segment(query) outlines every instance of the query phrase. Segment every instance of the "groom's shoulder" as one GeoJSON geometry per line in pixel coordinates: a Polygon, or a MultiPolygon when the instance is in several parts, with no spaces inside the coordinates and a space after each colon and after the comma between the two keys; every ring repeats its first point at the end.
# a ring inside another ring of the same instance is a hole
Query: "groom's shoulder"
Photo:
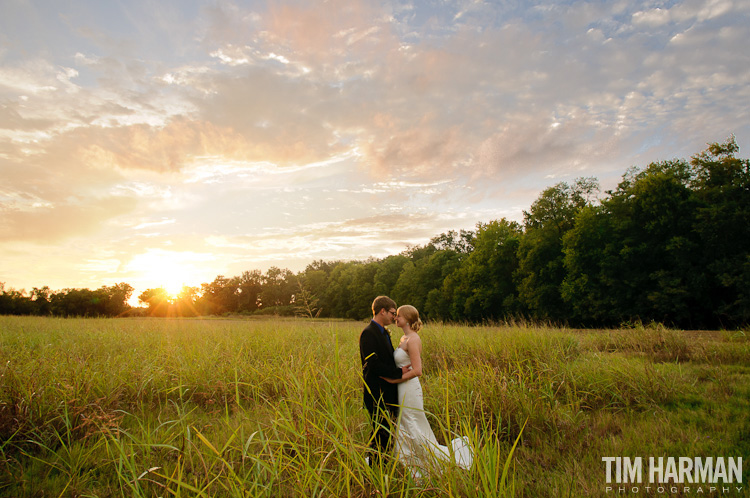
{"type": "Polygon", "coordinates": [[[375,338],[375,334],[373,328],[372,330],[373,324],[371,321],[368,325],[363,328],[359,335],[359,339],[360,347],[362,347],[363,341],[368,342],[375,338]]]}
{"type": "Polygon", "coordinates": [[[372,332],[376,332],[378,331],[377,324],[373,321],[371,320],[363,329],[361,333],[372,332]]]}

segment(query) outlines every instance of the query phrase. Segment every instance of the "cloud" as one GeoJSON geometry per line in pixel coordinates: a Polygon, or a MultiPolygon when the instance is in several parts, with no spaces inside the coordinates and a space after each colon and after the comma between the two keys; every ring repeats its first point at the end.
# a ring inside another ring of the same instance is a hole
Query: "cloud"
{"type": "Polygon", "coordinates": [[[162,127],[141,124],[123,127],[92,129],[90,144],[84,150],[86,161],[93,166],[127,169],[143,169],[161,172],[173,172],[181,170],[186,164],[190,164],[195,157],[207,155],[216,155],[232,159],[237,157],[242,158],[252,151],[246,149],[246,139],[233,130],[216,126],[211,123],[195,121],[182,118],[175,118],[162,127]]]}
{"type": "MultiPolygon", "coordinates": [[[[218,65],[184,65],[156,74],[148,64],[79,54],[79,63],[103,73],[108,90],[117,92],[119,109],[90,92],[74,121],[82,125],[99,111],[98,128],[88,128],[86,159],[110,167],[172,172],[189,167],[198,157],[213,156],[235,161],[266,161],[283,167],[321,161],[357,148],[361,162],[377,174],[441,177],[470,165],[474,178],[511,170],[513,166],[491,166],[485,159],[512,158],[511,150],[530,151],[532,156],[572,164],[581,147],[557,144],[566,138],[579,143],[604,132],[608,141],[626,140],[627,133],[642,128],[635,116],[656,117],[683,113],[678,102],[658,98],[659,93],[679,96],[687,55],[676,50],[658,51],[649,45],[660,33],[646,35],[645,29],[673,18],[692,24],[726,14],[719,1],[708,12],[681,4],[669,9],[635,10],[631,27],[620,21],[623,8],[589,4],[553,5],[536,19],[510,18],[492,25],[499,15],[488,6],[463,8],[453,30],[436,31],[423,24],[413,41],[405,42],[404,34],[417,15],[395,17],[392,8],[359,2],[330,5],[296,6],[278,2],[270,4],[267,11],[249,10],[228,3],[213,7],[204,43],[222,62],[218,65]],[[551,133],[547,128],[563,107],[576,115],[576,124],[551,133]],[[552,18],[562,19],[567,33],[543,29],[552,18]],[[627,116],[622,94],[641,95],[627,102],[627,116]],[[139,92],[125,91],[137,83],[147,85],[139,92]],[[618,30],[629,35],[611,39],[618,30]]],[[[667,30],[676,48],[690,39],[691,58],[710,58],[739,42],[747,30],[735,25],[727,29],[712,51],[694,51],[711,34],[691,25],[679,33],[667,30]]],[[[697,90],[722,77],[699,66],[689,79],[697,90]]],[[[36,118],[18,125],[48,127],[53,120],[36,118]]],[[[17,106],[5,109],[10,121],[24,120],[17,106]]],[[[744,76],[733,66],[732,83],[744,76]]],[[[54,72],[46,68],[47,81],[54,72]]],[[[35,86],[45,87],[43,78],[35,86]]]]}
{"type": "Polygon", "coordinates": [[[465,142],[460,135],[460,130],[456,127],[445,129],[433,129],[427,116],[422,122],[410,128],[394,130],[391,134],[379,133],[371,137],[367,143],[360,143],[360,150],[371,163],[376,172],[388,174],[394,177],[404,175],[408,176],[423,173],[430,170],[450,171],[458,160],[466,158],[465,142]]]}
{"type": "Polygon", "coordinates": [[[388,26],[386,14],[374,4],[362,1],[335,0],[324,3],[315,3],[303,7],[281,2],[271,2],[264,23],[265,30],[263,34],[267,43],[290,51],[316,69],[325,71],[329,65],[336,65],[385,47],[388,41],[388,26]]]}
{"type": "Polygon", "coordinates": [[[282,261],[291,257],[309,260],[321,258],[366,258],[370,256],[382,256],[403,250],[410,245],[415,245],[438,234],[435,228],[435,223],[448,225],[461,215],[444,218],[439,215],[424,213],[396,213],[392,214],[379,214],[362,218],[355,218],[339,221],[304,224],[288,228],[269,229],[259,234],[235,236],[211,236],[206,239],[207,244],[216,248],[235,250],[248,259],[263,261],[273,260],[282,261]]]}
{"type": "Polygon", "coordinates": [[[8,102],[0,104],[0,137],[5,139],[0,144],[4,145],[6,155],[11,151],[9,145],[14,142],[19,143],[32,143],[36,140],[42,139],[43,140],[49,136],[47,131],[53,126],[54,120],[42,118],[26,118],[22,115],[23,105],[21,100],[14,102],[8,102]]]}
{"type": "Polygon", "coordinates": [[[633,23],[637,25],[645,25],[649,27],[656,27],[667,24],[671,21],[670,11],[667,9],[656,8],[646,11],[640,11],[633,14],[632,19],[633,23]]]}
{"type": "MultiPolygon", "coordinates": [[[[243,159],[254,161],[268,161],[284,166],[325,160],[330,156],[339,154],[347,148],[337,142],[335,134],[326,117],[326,103],[332,99],[335,90],[319,86],[307,81],[286,78],[280,75],[254,68],[243,68],[238,73],[212,76],[214,91],[210,98],[195,103],[200,109],[201,118],[222,129],[230,130],[245,141],[238,152],[244,153],[243,159]]],[[[336,105],[327,111],[336,113],[336,105]]]]}
{"type": "Polygon", "coordinates": [[[15,209],[3,209],[0,213],[0,241],[30,241],[44,243],[52,243],[74,236],[78,237],[96,233],[108,219],[130,212],[134,206],[134,199],[122,198],[108,198],[95,200],[79,204],[60,204],[52,206],[41,206],[25,210],[15,209]]]}
{"type": "Polygon", "coordinates": [[[134,227],[135,230],[139,230],[145,228],[150,228],[152,227],[166,225],[175,223],[176,219],[163,219],[158,221],[145,222],[141,223],[134,227]]]}
{"type": "Polygon", "coordinates": [[[44,96],[58,91],[75,92],[76,87],[72,80],[78,76],[78,72],[73,68],[57,66],[43,59],[36,58],[23,61],[18,65],[7,65],[0,68],[0,89],[23,95],[37,95],[44,96]]]}

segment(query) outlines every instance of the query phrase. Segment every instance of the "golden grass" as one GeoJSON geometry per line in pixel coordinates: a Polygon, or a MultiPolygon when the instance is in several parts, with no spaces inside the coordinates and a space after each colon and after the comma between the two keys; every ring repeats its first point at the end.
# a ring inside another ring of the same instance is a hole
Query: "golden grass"
{"type": "Polygon", "coordinates": [[[449,466],[441,473],[418,481],[396,463],[384,469],[371,470],[362,459],[370,432],[362,397],[357,339],[364,322],[314,320],[120,319],[62,319],[0,316],[0,442],[0,496],[409,496],[574,496],[604,493],[603,456],[622,455],[747,456],[749,443],[747,415],[750,396],[750,344],[744,334],[720,334],[698,340],[685,333],[656,326],[607,331],[569,331],[525,324],[473,327],[428,323],[423,333],[425,406],[439,441],[457,433],[469,435],[477,453],[475,467],[469,472],[449,466]]]}

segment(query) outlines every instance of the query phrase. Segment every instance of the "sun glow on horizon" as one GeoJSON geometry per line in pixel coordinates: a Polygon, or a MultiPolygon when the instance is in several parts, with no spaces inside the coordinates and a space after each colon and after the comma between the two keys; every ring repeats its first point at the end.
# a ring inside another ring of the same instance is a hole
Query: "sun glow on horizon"
{"type": "Polygon", "coordinates": [[[136,255],[127,266],[128,270],[134,275],[140,285],[130,300],[137,302],[139,294],[148,288],[162,288],[173,298],[177,297],[186,286],[196,286],[205,280],[205,270],[197,266],[196,263],[208,261],[214,259],[213,255],[190,252],[171,251],[159,249],[149,249],[144,253],[136,255]]]}

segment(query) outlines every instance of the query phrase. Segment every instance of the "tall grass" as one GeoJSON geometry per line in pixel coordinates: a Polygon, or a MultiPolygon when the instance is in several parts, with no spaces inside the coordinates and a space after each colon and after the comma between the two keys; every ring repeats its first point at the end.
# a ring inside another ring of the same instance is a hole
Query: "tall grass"
{"type": "Polygon", "coordinates": [[[0,496],[400,496],[575,496],[600,493],[604,488],[603,455],[748,455],[747,421],[750,352],[746,337],[734,335],[711,341],[691,341],[681,332],[652,326],[618,331],[568,331],[526,325],[471,327],[430,324],[423,330],[425,410],[441,444],[457,434],[468,436],[477,455],[471,472],[451,466],[417,480],[394,460],[383,468],[370,468],[363,459],[371,431],[362,399],[357,337],[365,323],[309,320],[251,320],[61,319],[0,316],[0,496]]]}

